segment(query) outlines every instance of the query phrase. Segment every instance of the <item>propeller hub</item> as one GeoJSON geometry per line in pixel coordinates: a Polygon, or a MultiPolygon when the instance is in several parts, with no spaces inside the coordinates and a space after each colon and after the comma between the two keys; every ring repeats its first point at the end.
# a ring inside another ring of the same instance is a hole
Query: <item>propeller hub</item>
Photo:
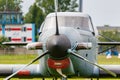
{"type": "Polygon", "coordinates": [[[68,49],[71,48],[71,44],[70,41],[65,35],[61,34],[62,35],[54,35],[49,38],[47,42],[47,46],[46,44],[47,49],[50,53],[50,56],[56,59],[66,58],[64,57],[66,57],[68,53],[67,52],[68,49]]]}

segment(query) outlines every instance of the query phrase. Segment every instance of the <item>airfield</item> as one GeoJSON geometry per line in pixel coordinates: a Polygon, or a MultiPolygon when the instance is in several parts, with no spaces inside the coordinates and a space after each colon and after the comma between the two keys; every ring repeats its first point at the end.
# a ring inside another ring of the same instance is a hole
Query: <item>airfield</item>
{"type": "MultiPolygon", "coordinates": [[[[30,61],[37,56],[39,55],[35,54],[18,54],[20,55],[16,54],[1,54],[0,57],[0,64],[26,64],[30,61]]],[[[102,54],[100,55],[98,55],[97,59],[98,57],[98,64],[115,64],[120,65],[120,58],[119,60],[117,56],[112,56],[112,58],[110,59],[106,59],[106,56],[102,54]]],[[[42,80],[42,78],[13,78],[10,80],[42,80]]],[[[92,79],[86,78],[68,78],[68,80],[90,80],[92,79]]],[[[99,80],[120,80],[119,78],[99,78],[99,80]]],[[[0,76],[0,80],[4,80],[2,79],[6,77],[4,76],[0,76]]],[[[44,80],[54,80],[51,78],[47,78],[44,80]]],[[[35,64],[39,63],[37,62],[33,63],[35,64]]],[[[98,80],[94,78],[93,80],[98,80]]],[[[59,78],[58,80],[60,80],[59,78]]]]}

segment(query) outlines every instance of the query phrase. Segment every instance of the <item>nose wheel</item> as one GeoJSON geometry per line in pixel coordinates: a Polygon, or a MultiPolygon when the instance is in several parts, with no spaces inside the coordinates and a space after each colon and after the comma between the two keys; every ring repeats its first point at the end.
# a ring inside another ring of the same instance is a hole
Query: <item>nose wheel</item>
{"type": "Polygon", "coordinates": [[[67,76],[64,74],[63,74],[61,69],[56,69],[56,70],[62,77],[66,78],[67,76]]]}
{"type": "Polygon", "coordinates": [[[63,77],[62,76],[61,80],[67,80],[67,78],[63,77]]]}
{"type": "MultiPolygon", "coordinates": [[[[67,80],[67,78],[62,77],[61,80],[67,80]]],[[[58,80],[58,78],[56,77],[54,78],[52,79],[54,80],[58,80]]]]}

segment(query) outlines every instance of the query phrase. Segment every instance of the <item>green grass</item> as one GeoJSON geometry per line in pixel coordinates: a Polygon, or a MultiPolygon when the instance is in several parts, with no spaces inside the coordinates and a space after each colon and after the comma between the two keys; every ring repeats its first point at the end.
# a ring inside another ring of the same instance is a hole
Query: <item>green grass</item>
{"type": "Polygon", "coordinates": [[[120,58],[119,58],[116,56],[112,56],[112,58],[108,59],[107,60],[105,55],[99,55],[98,58],[98,64],[115,64],[120,65],[120,58]]]}
{"type": "MultiPolygon", "coordinates": [[[[22,54],[18,55],[12,54],[8,54],[6,55],[0,55],[0,64],[25,64],[32,60],[33,59],[39,55],[35,54],[22,54]]],[[[103,55],[99,55],[101,56],[98,56],[98,63],[101,64],[116,64],[120,65],[120,59],[117,58],[117,56],[112,56],[112,58],[110,59],[105,59],[107,58],[103,55]]],[[[10,80],[43,80],[40,78],[13,78],[10,80]]],[[[70,78],[67,80],[91,80],[88,78],[70,78]]],[[[112,78],[114,79],[108,78],[100,78],[100,80],[120,80],[119,78],[112,78]]],[[[52,80],[52,78],[47,78],[44,80],[52,80]]],[[[2,77],[0,76],[1,77],[0,80],[4,80],[2,79],[6,76],[2,77]]],[[[92,80],[96,80],[98,79],[94,79],[92,80]]],[[[35,64],[38,63],[37,61],[35,64]]],[[[60,80],[59,78],[58,80],[60,80]]]]}
{"type": "MultiPolygon", "coordinates": [[[[8,54],[6,55],[0,55],[0,64],[25,64],[32,60],[39,55],[35,54],[18,54],[20,55],[12,54],[8,54]]],[[[34,62],[37,63],[39,62],[34,62]]]]}

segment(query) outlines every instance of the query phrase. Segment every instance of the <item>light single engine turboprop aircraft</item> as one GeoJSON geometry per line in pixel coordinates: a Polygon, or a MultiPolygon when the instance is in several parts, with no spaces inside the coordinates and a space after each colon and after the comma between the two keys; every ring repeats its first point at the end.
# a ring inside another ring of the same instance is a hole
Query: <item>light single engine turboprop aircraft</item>
{"type": "Polygon", "coordinates": [[[26,65],[15,65],[1,64],[0,67],[0,75],[11,75],[7,77],[3,80],[8,80],[14,76],[21,76],[19,77],[26,76],[38,76],[43,78],[43,80],[44,80],[44,77],[53,77],[53,79],[57,80],[57,77],[62,77],[62,80],[67,80],[68,75],[69,76],[72,77],[76,76],[77,77],[88,77],[92,78],[93,77],[98,77],[96,78],[102,77],[106,75],[115,77],[119,76],[120,72],[120,66],[118,65],[98,65],[97,62],[97,57],[96,59],[98,49],[98,45],[106,45],[110,44],[110,45],[114,44],[119,45],[120,43],[118,42],[111,42],[107,43],[97,42],[97,38],[96,37],[98,33],[96,27],[93,26],[92,23],[90,16],[86,14],[78,12],[58,12],[56,11],[55,13],[51,13],[47,16],[45,20],[41,26],[39,38],[38,42],[30,43],[27,44],[27,49],[34,50],[38,50],[39,54],[39,56],[26,65]],[[40,61],[39,64],[30,65],[33,63],[38,60],[40,61]]]}
{"type": "MultiPolygon", "coordinates": [[[[46,18],[42,25],[40,30],[40,34],[38,42],[30,43],[27,46],[28,49],[32,49],[37,50],[38,48],[39,56],[32,61],[27,65],[26,66],[22,65],[0,65],[0,75],[10,75],[4,80],[7,80],[14,76],[14,75],[21,76],[33,76],[48,77],[52,76],[53,77],[63,77],[62,80],[67,80],[68,75],[69,76],[88,77],[101,77],[101,76],[109,74],[115,77],[118,75],[119,75],[120,70],[119,68],[120,66],[110,65],[109,66],[105,65],[100,65],[100,67],[97,63],[97,57],[96,59],[97,53],[98,44],[102,45],[111,44],[109,43],[103,43],[97,42],[97,38],[96,37],[98,33],[96,27],[93,27],[91,19],[89,15],[83,13],[77,12],[57,12],[57,16],[56,13],[50,13],[46,18]],[[41,61],[40,62],[39,64],[35,65],[29,65],[31,64],[37,60],[41,61]]],[[[114,44],[118,44],[120,43],[114,42],[112,42],[111,45],[114,44]]]]}

